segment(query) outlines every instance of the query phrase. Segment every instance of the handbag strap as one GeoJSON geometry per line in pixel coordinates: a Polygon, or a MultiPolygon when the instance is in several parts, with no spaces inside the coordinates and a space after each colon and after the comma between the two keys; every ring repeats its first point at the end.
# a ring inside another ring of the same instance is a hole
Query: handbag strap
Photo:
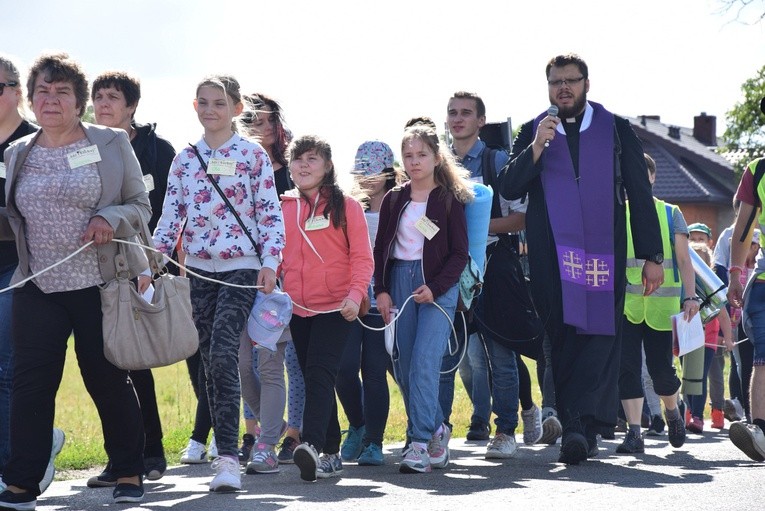
{"type": "MultiPolygon", "coordinates": [[[[116,278],[119,280],[130,279],[129,265],[127,259],[127,249],[125,243],[118,243],[118,248],[117,253],[114,258],[116,270],[116,278]]],[[[144,248],[143,250],[147,258],[152,274],[155,275],[166,273],[167,269],[164,263],[163,254],[144,248]]],[[[137,237],[142,244],[148,247],[153,245],[151,234],[149,230],[148,223],[140,219],[141,228],[137,235],[137,237]]]]}
{"type": "Polygon", "coordinates": [[[259,259],[260,257],[260,252],[258,246],[248,228],[246,227],[229,200],[223,192],[216,181],[207,173],[208,167],[202,158],[198,149],[194,144],[189,144],[194,151],[207,177],[235,218],[237,222],[251,242],[259,259]]]}

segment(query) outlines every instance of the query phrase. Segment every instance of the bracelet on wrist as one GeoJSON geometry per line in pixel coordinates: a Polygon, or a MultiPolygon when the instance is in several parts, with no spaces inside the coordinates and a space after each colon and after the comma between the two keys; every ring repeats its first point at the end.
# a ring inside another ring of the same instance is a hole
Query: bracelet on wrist
{"type": "Polygon", "coordinates": [[[742,274],[744,273],[744,269],[740,266],[731,266],[728,270],[729,274],[731,274],[736,271],[737,271],[742,274]]]}
{"type": "Polygon", "coordinates": [[[701,299],[698,297],[687,297],[682,300],[681,305],[683,305],[688,301],[694,301],[700,304],[701,303],[701,299]]]}

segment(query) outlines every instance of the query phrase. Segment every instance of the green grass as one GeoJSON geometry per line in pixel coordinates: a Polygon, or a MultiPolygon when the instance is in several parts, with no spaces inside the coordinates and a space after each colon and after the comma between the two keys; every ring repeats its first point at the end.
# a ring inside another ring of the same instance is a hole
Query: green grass
{"type": "MultiPolygon", "coordinates": [[[[56,462],[57,467],[66,478],[66,471],[100,468],[106,463],[101,426],[95,407],[82,382],[71,338],[63,378],[56,400],[56,426],[64,430],[66,434],[66,443],[56,462]]],[[[196,400],[190,382],[185,362],[153,370],[158,404],[161,416],[164,436],[164,445],[169,464],[179,463],[180,451],[185,447],[193,427],[196,400]]],[[[386,443],[403,441],[405,437],[406,417],[399,389],[389,378],[391,400],[389,417],[384,439],[386,443]]],[[[455,426],[454,436],[465,437],[473,408],[458,376],[455,382],[455,397],[451,421],[455,426]]],[[[535,362],[527,361],[531,375],[535,402],[540,403],[540,394],[536,383],[535,362]]],[[[347,422],[342,411],[340,415],[341,426],[346,427],[347,422]]]]}

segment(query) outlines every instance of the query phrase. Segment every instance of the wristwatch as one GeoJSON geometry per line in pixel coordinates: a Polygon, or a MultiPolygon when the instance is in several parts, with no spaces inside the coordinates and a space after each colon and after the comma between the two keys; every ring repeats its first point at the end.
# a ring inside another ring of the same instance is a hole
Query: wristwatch
{"type": "Polygon", "coordinates": [[[664,256],[662,252],[659,252],[647,258],[648,259],[646,260],[659,265],[662,265],[664,260],[664,256]]]}

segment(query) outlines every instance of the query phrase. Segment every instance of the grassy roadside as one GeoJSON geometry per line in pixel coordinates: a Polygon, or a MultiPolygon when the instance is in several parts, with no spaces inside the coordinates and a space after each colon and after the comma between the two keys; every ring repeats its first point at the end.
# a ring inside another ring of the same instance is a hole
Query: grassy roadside
{"type": "MultiPolygon", "coordinates": [[[[61,479],[74,471],[99,469],[106,463],[100,422],[95,408],[82,382],[71,338],[63,378],[56,400],[56,426],[64,430],[66,434],[66,443],[56,462],[61,479]]],[[[192,429],[196,402],[185,363],[175,365],[154,370],[155,386],[164,435],[164,447],[170,464],[178,463],[181,450],[185,447],[192,429]]],[[[400,393],[396,385],[389,381],[391,398],[390,414],[385,434],[385,442],[399,442],[405,439],[406,416],[400,393]]],[[[472,407],[458,376],[455,383],[455,394],[454,409],[451,421],[455,424],[455,436],[464,437],[469,424],[472,407]]],[[[540,403],[540,396],[536,382],[535,365],[533,361],[527,361],[531,375],[535,402],[540,403]]],[[[341,413],[341,426],[346,427],[346,417],[341,413]]]]}

